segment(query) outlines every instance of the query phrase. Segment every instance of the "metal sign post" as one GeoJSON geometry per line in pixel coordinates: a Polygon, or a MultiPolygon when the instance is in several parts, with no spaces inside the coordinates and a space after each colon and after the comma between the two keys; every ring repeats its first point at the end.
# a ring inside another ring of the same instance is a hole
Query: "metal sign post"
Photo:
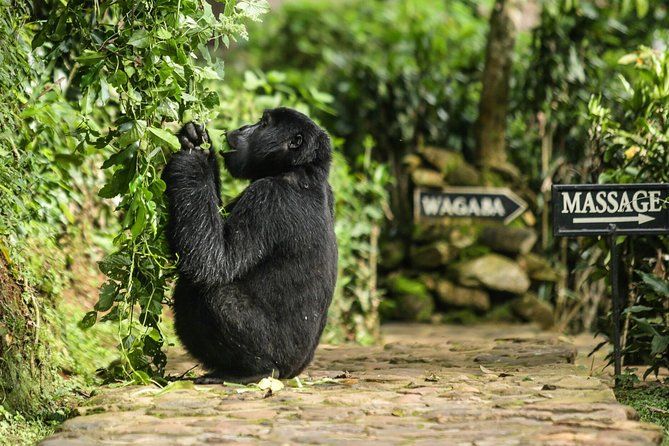
{"type": "Polygon", "coordinates": [[[621,375],[622,369],[621,334],[620,326],[621,318],[622,303],[620,299],[619,280],[619,251],[616,239],[616,224],[610,224],[609,245],[611,254],[610,261],[610,279],[612,291],[612,305],[613,333],[614,355],[614,372],[616,379],[621,375]]]}
{"type": "Polygon", "coordinates": [[[626,184],[604,185],[582,184],[578,185],[553,185],[552,192],[553,230],[555,236],[607,236],[611,254],[609,271],[612,291],[612,310],[614,357],[614,370],[617,381],[622,371],[621,332],[620,328],[623,303],[620,291],[619,272],[620,266],[619,249],[615,239],[621,235],[654,235],[669,234],[669,184],[626,184]]]}

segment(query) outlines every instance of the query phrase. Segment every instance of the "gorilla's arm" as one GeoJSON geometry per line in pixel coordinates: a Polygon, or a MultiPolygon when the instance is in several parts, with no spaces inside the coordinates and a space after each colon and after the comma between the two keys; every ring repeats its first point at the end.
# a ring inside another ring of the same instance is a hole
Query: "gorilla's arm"
{"type": "Polygon", "coordinates": [[[285,213],[286,203],[281,203],[275,184],[269,184],[269,180],[257,180],[238,199],[230,214],[225,219],[219,212],[219,198],[217,194],[216,175],[212,169],[207,155],[201,151],[182,151],[172,156],[162,175],[166,183],[170,217],[167,234],[172,250],[179,256],[178,267],[180,272],[194,282],[203,285],[232,282],[261,261],[286,234],[288,228],[279,228],[280,215],[285,213]]]}

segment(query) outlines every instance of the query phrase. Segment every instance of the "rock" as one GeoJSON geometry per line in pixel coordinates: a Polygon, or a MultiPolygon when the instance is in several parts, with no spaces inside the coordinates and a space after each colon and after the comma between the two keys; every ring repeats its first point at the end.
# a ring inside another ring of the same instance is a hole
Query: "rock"
{"type": "Polygon", "coordinates": [[[455,258],[455,252],[447,242],[439,241],[422,246],[411,246],[410,253],[411,264],[417,268],[432,269],[446,264],[455,258]]]}
{"type": "Polygon", "coordinates": [[[490,166],[490,169],[503,177],[505,181],[512,182],[517,182],[521,179],[521,174],[519,170],[516,166],[511,163],[507,161],[495,164],[490,166]]]}
{"type": "Polygon", "coordinates": [[[469,226],[458,228],[453,228],[449,234],[448,238],[450,243],[455,247],[459,249],[466,248],[473,245],[476,241],[478,237],[476,226],[472,225],[467,225],[469,226]]]}
{"type": "Polygon", "coordinates": [[[530,279],[537,281],[552,282],[556,282],[561,278],[561,274],[551,264],[546,258],[533,253],[529,253],[518,257],[518,264],[527,272],[530,279]]]}
{"type": "Polygon", "coordinates": [[[439,148],[427,146],[418,150],[425,160],[440,171],[446,179],[448,184],[466,186],[481,185],[481,176],[477,169],[466,162],[460,153],[439,148]]]}
{"type": "Polygon", "coordinates": [[[440,274],[436,274],[422,273],[417,280],[421,281],[432,294],[436,293],[438,281],[440,280],[440,274]]]}
{"type": "Polygon", "coordinates": [[[429,321],[434,310],[434,301],[425,284],[419,280],[406,277],[400,274],[396,274],[389,277],[386,284],[388,291],[393,297],[392,304],[386,306],[384,310],[384,315],[394,319],[423,322],[429,321]]]}
{"type": "Polygon", "coordinates": [[[402,165],[405,167],[406,171],[410,173],[417,169],[422,163],[421,157],[413,153],[405,155],[402,159],[402,165]]]}
{"type": "Polygon", "coordinates": [[[418,186],[437,188],[441,188],[444,184],[443,176],[440,173],[430,169],[422,168],[418,168],[411,173],[411,177],[414,184],[418,186]]]}
{"type": "Polygon", "coordinates": [[[508,292],[516,294],[523,294],[529,289],[530,283],[529,279],[525,271],[514,262],[506,257],[495,254],[487,254],[481,257],[461,263],[454,268],[460,284],[466,286],[483,286],[491,290],[508,292]]]}
{"type": "Polygon", "coordinates": [[[419,152],[427,162],[444,174],[448,174],[462,165],[465,161],[461,154],[456,152],[436,147],[427,146],[419,149],[419,152]]]}
{"type": "Polygon", "coordinates": [[[539,299],[537,295],[533,293],[528,293],[513,300],[511,304],[512,311],[523,320],[536,323],[543,329],[551,328],[554,324],[554,310],[551,304],[545,301],[539,299]]]}
{"type": "Polygon", "coordinates": [[[394,313],[394,318],[401,320],[421,322],[429,322],[434,311],[434,302],[432,297],[429,295],[402,295],[395,298],[396,307],[394,313]]]}
{"type": "Polygon", "coordinates": [[[388,270],[394,269],[400,266],[405,257],[404,244],[399,240],[388,240],[380,243],[380,252],[379,263],[382,268],[388,270]]]}
{"type": "Polygon", "coordinates": [[[529,252],[537,241],[537,235],[535,231],[527,228],[517,228],[498,225],[494,226],[485,226],[479,235],[478,242],[496,251],[509,254],[525,254],[529,252]]]}
{"type": "Polygon", "coordinates": [[[440,302],[448,306],[469,308],[481,311],[486,311],[490,309],[490,297],[484,290],[459,286],[447,280],[438,280],[436,288],[436,294],[440,302]]]}
{"type": "Polygon", "coordinates": [[[448,238],[452,230],[450,227],[443,224],[434,223],[430,223],[423,221],[419,221],[413,225],[412,238],[414,241],[423,242],[427,242],[437,240],[443,240],[448,238]]]}
{"type": "Polygon", "coordinates": [[[476,186],[481,184],[482,182],[480,173],[474,167],[467,163],[463,162],[463,164],[456,169],[450,172],[446,176],[447,184],[459,186],[476,186]]]}

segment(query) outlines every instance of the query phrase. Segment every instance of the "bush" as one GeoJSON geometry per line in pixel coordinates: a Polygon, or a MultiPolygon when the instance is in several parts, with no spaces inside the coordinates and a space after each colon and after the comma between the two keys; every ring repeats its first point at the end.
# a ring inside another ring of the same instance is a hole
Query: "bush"
{"type": "MultiPolygon", "coordinates": [[[[29,5],[0,1],[0,41],[14,44],[0,46],[0,193],[0,438],[9,443],[33,443],[40,437],[53,430],[53,424],[63,420],[69,413],[74,389],[82,389],[92,378],[96,368],[89,361],[91,352],[78,353],[77,376],[71,376],[73,359],[71,347],[82,342],[82,332],[67,319],[72,316],[60,306],[60,295],[70,284],[71,250],[67,247],[73,239],[81,237],[86,195],[99,182],[99,176],[90,175],[95,158],[87,159],[75,150],[81,139],[77,131],[81,116],[67,102],[58,84],[51,81],[52,66],[47,63],[44,49],[30,50],[35,27],[30,25],[29,5]]],[[[86,338],[87,347],[98,347],[98,338],[86,338]]]]}
{"type": "Polygon", "coordinates": [[[358,154],[365,138],[370,135],[376,140],[383,156],[404,147],[412,147],[421,140],[460,150],[470,147],[473,142],[469,131],[476,117],[479,87],[477,82],[482,63],[487,17],[485,10],[481,13],[475,4],[465,1],[444,2],[435,0],[377,0],[315,1],[303,0],[286,4],[267,20],[268,29],[249,45],[255,61],[265,67],[295,70],[316,80],[319,88],[335,96],[334,108],[336,112],[330,121],[332,132],[345,138],[347,150],[358,154]]]}
{"type": "Polygon", "coordinates": [[[103,313],[101,320],[118,324],[121,359],[109,377],[130,377],[138,382],[147,383],[162,376],[166,360],[163,350],[164,337],[160,324],[163,308],[174,272],[163,234],[166,218],[163,194],[166,185],[160,178],[160,171],[171,151],[179,150],[179,142],[172,132],[180,122],[207,119],[218,104],[218,95],[207,86],[210,80],[222,80],[223,64],[212,60],[208,44],[228,46],[233,38],[246,36],[244,21],[257,20],[268,9],[264,0],[226,0],[223,14],[216,16],[208,3],[196,0],[123,1],[96,3],[70,1],[51,3],[48,18],[33,41],[33,48],[45,47],[50,50],[49,56],[56,66],[63,66],[71,83],[67,85],[69,96],[77,99],[82,118],[80,130],[85,139],[73,152],[80,154],[91,145],[106,154],[102,168],[108,171],[108,180],[98,195],[107,199],[121,197],[116,210],[121,217],[121,231],[114,240],[114,252],[100,262],[100,270],[109,278],[101,288],[98,302],[80,323],[83,328],[93,326],[99,313],[103,313]],[[201,57],[206,64],[196,62],[201,57]]]}
{"type": "MultiPolygon", "coordinates": [[[[618,78],[622,88],[622,93],[609,101],[597,96],[592,98],[589,105],[589,115],[591,122],[591,137],[596,157],[602,160],[603,164],[598,180],[602,183],[624,183],[669,182],[669,110],[667,106],[669,99],[669,52],[643,48],[638,51],[621,57],[619,63],[634,66],[634,72],[618,78]]],[[[624,241],[626,271],[632,288],[629,297],[630,306],[625,310],[626,324],[625,334],[626,338],[625,357],[628,363],[640,361],[649,365],[644,377],[653,372],[657,375],[661,367],[669,367],[669,310],[667,303],[669,296],[669,239],[661,237],[630,237],[624,241]]]]}

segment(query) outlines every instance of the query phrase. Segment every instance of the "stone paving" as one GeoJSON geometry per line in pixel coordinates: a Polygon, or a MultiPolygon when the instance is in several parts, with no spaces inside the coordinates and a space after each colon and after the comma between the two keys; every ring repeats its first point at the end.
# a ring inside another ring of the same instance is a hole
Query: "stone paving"
{"type": "MultiPolygon", "coordinates": [[[[478,446],[531,445],[574,445],[639,446],[660,444],[662,433],[658,427],[636,421],[634,410],[616,403],[607,373],[595,373],[583,347],[578,351],[568,339],[527,326],[496,326],[391,325],[384,328],[384,345],[375,347],[321,345],[313,365],[296,381],[271,382],[271,386],[194,385],[189,381],[180,381],[166,390],[139,386],[104,388],[79,409],[81,415],[67,421],[58,433],[40,443],[44,446],[89,445],[314,444],[351,445],[467,445],[478,446]]],[[[173,374],[181,374],[194,365],[184,353],[174,352],[171,363],[173,374]]]]}

